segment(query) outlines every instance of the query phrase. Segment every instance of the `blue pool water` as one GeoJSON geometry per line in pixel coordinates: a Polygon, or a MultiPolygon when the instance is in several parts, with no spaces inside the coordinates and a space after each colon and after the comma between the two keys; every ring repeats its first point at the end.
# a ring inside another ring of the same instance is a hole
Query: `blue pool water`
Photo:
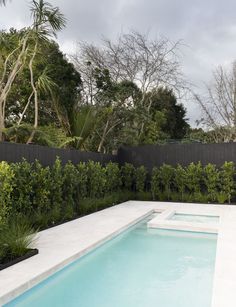
{"type": "Polygon", "coordinates": [[[212,286],[216,248],[216,236],[197,233],[191,233],[165,230],[147,229],[145,221],[130,229],[62,270],[5,306],[46,307],[134,307],[211,307],[212,286]]]}

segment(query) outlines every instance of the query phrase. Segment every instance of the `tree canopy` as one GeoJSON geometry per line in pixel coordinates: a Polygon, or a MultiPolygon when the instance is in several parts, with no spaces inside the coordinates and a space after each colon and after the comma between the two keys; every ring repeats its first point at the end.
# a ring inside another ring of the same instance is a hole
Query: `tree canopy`
{"type": "Polygon", "coordinates": [[[111,152],[124,144],[132,145],[153,144],[164,141],[169,138],[183,138],[188,128],[185,109],[182,104],[178,104],[177,94],[183,89],[185,84],[180,68],[181,64],[178,55],[179,41],[172,43],[167,39],[159,38],[152,40],[146,35],[133,31],[120,35],[116,41],[104,40],[102,48],[86,43],[80,44],[78,52],[68,59],[61,51],[56,41],[56,32],[60,31],[65,27],[66,19],[59,9],[42,0],[33,0],[31,9],[33,22],[31,26],[18,30],[0,31],[0,67],[2,72],[0,80],[0,134],[2,139],[20,142],[30,142],[102,152],[111,152]]]}

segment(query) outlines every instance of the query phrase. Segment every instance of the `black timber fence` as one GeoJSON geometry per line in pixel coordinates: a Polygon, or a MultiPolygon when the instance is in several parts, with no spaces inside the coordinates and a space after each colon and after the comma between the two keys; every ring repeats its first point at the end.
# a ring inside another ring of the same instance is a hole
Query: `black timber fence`
{"type": "Polygon", "coordinates": [[[86,162],[90,160],[104,164],[110,162],[117,162],[117,156],[108,154],[97,153],[93,152],[89,152],[74,150],[63,149],[46,147],[47,146],[32,145],[18,144],[14,143],[2,142],[0,144],[0,161],[15,162],[21,162],[23,158],[29,162],[33,162],[37,159],[43,166],[52,166],[58,156],[64,165],[67,161],[71,161],[74,165],[80,162],[86,162]]]}
{"type": "Polygon", "coordinates": [[[121,165],[126,162],[131,163],[135,166],[139,166],[144,165],[150,172],[154,166],[158,167],[164,164],[168,164],[174,166],[178,164],[184,166],[188,165],[192,162],[196,163],[200,161],[204,165],[210,163],[214,164],[218,167],[221,167],[225,161],[233,161],[236,165],[236,143],[203,144],[199,143],[192,144],[177,144],[155,145],[148,145],[133,147],[121,147],[118,152],[118,160],[121,165]]]}
{"type": "Polygon", "coordinates": [[[139,166],[144,165],[150,172],[154,166],[159,167],[165,163],[174,166],[178,164],[185,166],[192,162],[196,163],[200,161],[203,165],[210,163],[215,164],[218,168],[226,161],[233,161],[236,165],[236,143],[204,144],[199,143],[189,144],[177,144],[155,145],[148,145],[133,147],[121,147],[116,155],[98,153],[64,149],[52,148],[44,146],[19,144],[4,142],[0,142],[0,161],[15,162],[20,162],[23,158],[30,162],[34,162],[37,158],[43,166],[51,166],[58,156],[64,164],[70,160],[74,165],[80,162],[86,162],[90,160],[104,164],[110,162],[116,162],[122,165],[125,163],[131,163],[135,166],[139,166]]]}

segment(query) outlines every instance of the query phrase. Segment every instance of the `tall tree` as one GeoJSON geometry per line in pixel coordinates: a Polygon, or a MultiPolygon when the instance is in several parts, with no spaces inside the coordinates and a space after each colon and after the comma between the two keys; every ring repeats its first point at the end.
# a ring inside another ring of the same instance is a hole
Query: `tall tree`
{"type": "MultiPolygon", "coordinates": [[[[64,54],[60,51],[58,46],[55,41],[51,40],[41,48],[40,48],[34,62],[34,74],[36,81],[42,74],[46,74],[49,79],[53,82],[54,86],[53,91],[40,93],[39,98],[39,124],[42,126],[48,125],[53,122],[57,125],[62,125],[67,131],[67,127],[63,115],[72,113],[75,104],[79,99],[81,84],[80,74],[75,69],[72,63],[69,62],[64,54]]],[[[9,107],[6,110],[6,123],[7,127],[18,123],[20,118],[22,123],[32,123],[34,119],[34,108],[31,102],[24,115],[22,111],[26,105],[32,92],[32,89],[30,83],[30,74],[27,65],[16,78],[8,97],[7,102],[9,107]]],[[[12,30],[5,34],[11,38],[20,34],[17,30],[12,30]]],[[[2,53],[0,47],[0,60],[2,53]]]]}
{"type": "Polygon", "coordinates": [[[189,124],[187,123],[186,114],[186,110],[183,105],[177,102],[177,99],[173,91],[173,90],[164,87],[160,87],[151,94],[151,98],[152,102],[150,110],[151,113],[155,113],[157,111],[162,111],[165,115],[166,121],[162,128],[165,133],[172,139],[182,139],[186,134],[189,128],[189,124]]]}
{"type": "Polygon", "coordinates": [[[201,108],[202,112],[202,118],[198,123],[203,125],[206,129],[211,130],[214,135],[215,142],[220,142],[222,141],[227,142],[232,141],[236,141],[236,63],[234,62],[230,70],[228,70],[221,66],[216,69],[213,73],[213,79],[211,84],[207,85],[207,93],[205,97],[199,96],[201,95],[194,94],[196,101],[201,108]]]}
{"type": "MultiPolygon", "coordinates": [[[[49,80],[44,73],[41,77],[41,79],[35,80],[34,75],[34,62],[38,52],[40,45],[47,43],[50,36],[55,34],[65,26],[65,19],[57,7],[53,7],[48,3],[41,0],[37,1],[33,0],[31,10],[33,18],[33,25],[23,31],[16,48],[12,50],[7,55],[3,63],[3,68],[0,80],[0,140],[2,140],[2,134],[5,127],[5,112],[7,99],[16,78],[23,68],[27,65],[30,73],[30,82],[32,90],[32,94],[30,98],[34,99],[35,118],[34,121],[34,130],[37,129],[38,123],[39,104],[38,99],[38,94],[39,87],[45,88],[50,86],[49,80]]],[[[33,138],[35,132],[33,130],[28,142],[30,142],[33,138]]],[[[3,35],[1,39],[5,38],[3,35]]]]}

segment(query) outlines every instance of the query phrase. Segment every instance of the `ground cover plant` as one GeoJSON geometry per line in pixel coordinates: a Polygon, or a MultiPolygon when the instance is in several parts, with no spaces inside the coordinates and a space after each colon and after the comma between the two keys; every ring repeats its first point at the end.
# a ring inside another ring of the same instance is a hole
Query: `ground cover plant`
{"type": "Polygon", "coordinates": [[[6,266],[13,261],[14,261],[27,254],[27,253],[31,255],[37,253],[37,250],[34,250],[31,248],[35,238],[36,232],[34,228],[24,219],[14,219],[0,226],[0,270],[6,266]]]}

